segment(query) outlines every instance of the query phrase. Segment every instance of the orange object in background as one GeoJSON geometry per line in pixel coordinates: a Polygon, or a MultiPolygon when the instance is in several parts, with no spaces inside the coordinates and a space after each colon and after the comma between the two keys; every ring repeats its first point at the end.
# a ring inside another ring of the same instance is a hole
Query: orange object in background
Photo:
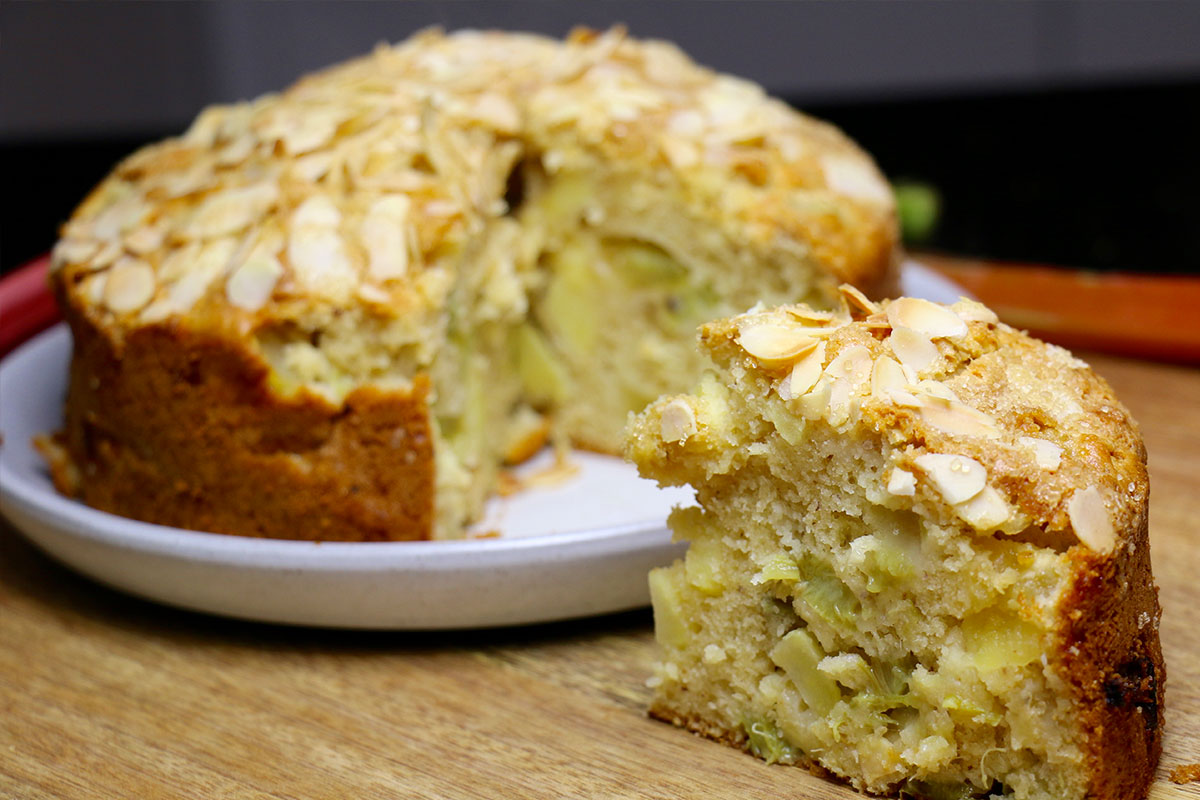
{"type": "Polygon", "coordinates": [[[970,259],[919,253],[914,258],[961,286],[998,314],[1001,320],[1038,337],[1069,348],[1194,364],[1200,363],[1200,277],[1139,275],[1123,273],[1100,273],[1052,267],[970,259]]]}

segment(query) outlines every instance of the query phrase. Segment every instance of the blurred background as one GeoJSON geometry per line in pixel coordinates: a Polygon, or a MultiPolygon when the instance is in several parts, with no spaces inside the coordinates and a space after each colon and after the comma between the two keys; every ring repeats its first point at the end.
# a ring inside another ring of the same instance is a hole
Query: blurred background
{"type": "Polygon", "coordinates": [[[1200,3],[1187,1],[927,2],[690,2],[686,0],[623,2],[202,2],[5,2],[0,3],[0,154],[4,186],[0,233],[0,267],[7,271],[50,249],[57,228],[84,194],[124,155],[146,142],[179,132],[204,104],[244,99],[285,86],[302,73],[367,51],[379,41],[399,41],[424,26],[521,28],[560,36],[579,23],[601,28],[622,21],[636,36],[670,38],[704,64],[753,79],[798,107],[837,123],[868,149],[901,190],[909,241],[929,251],[1105,270],[1200,274],[1200,3]]]}

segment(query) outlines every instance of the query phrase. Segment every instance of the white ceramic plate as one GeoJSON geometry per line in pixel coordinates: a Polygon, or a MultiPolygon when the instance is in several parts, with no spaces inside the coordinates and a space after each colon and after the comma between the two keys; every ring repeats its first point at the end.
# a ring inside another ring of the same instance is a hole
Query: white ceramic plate
{"type": "MultiPolygon", "coordinates": [[[[646,571],[679,556],[681,546],[672,544],[664,521],[672,505],[691,501],[690,490],[660,490],[617,459],[581,453],[573,456],[580,472],[563,483],[491,501],[478,530],[501,530],[501,538],[446,542],[320,543],[255,539],[187,531],[130,520],[95,510],[58,495],[30,441],[34,435],[59,428],[70,348],[69,332],[61,325],[34,338],[4,359],[0,372],[0,509],[31,541],[59,561],[103,583],[157,601],[194,610],[269,622],[346,628],[413,629],[487,627],[559,620],[636,608],[648,602],[646,571]]],[[[961,295],[959,288],[922,267],[908,263],[903,273],[903,293],[950,303],[961,295]]],[[[533,473],[545,467],[544,457],[523,468],[533,473]]]]}

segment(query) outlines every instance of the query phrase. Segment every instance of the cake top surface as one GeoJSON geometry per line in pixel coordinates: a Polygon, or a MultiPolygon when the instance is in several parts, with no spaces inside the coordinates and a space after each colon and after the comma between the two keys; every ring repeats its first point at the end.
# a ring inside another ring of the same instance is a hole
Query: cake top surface
{"type": "Polygon", "coordinates": [[[797,113],[748,82],[700,68],[668,42],[632,40],[618,28],[601,34],[579,30],[563,42],[531,35],[468,31],[448,35],[433,30],[307,77],[284,92],[204,110],[183,136],[145,147],[125,160],[76,210],[53,253],[53,266],[74,302],[122,326],[146,324],[174,317],[288,318],[320,309],[362,307],[387,317],[444,304],[458,257],[485,225],[511,211],[505,199],[507,178],[521,160],[536,159],[548,175],[587,169],[599,161],[668,176],[715,215],[739,222],[749,238],[788,238],[841,279],[852,281],[876,277],[895,242],[894,209],[889,187],[868,157],[836,129],[797,113]]]}
{"type": "MultiPolygon", "coordinates": [[[[888,504],[916,509],[946,524],[966,524],[979,531],[1018,535],[1065,549],[1078,541],[1102,555],[1133,540],[1124,533],[1144,525],[1148,491],[1145,450],[1135,423],[1104,380],[1066,350],[1034,339],[1004,324],[988,308],[967,298],[948,306],[912,297],[874,303],[847,285],[842,312],[820,312],[799,305],[750,312],[703,326],[700,342],[717,364],[727,371],[743,396],[779,428],[814,421],[831,425],[849,438],[876,437],[889,460],[884,478],[888,504]],[[770,413],[768,406],[782,402],[785,416],[770,413]]],[[[636,426],[634,434],[686,452],[689,435],[703,440],[704,414],[693,397],[662,398],[636,426]]],[[[680,477],[664,460],[636,457],[647,473],[669,482],[680,477]]]]}

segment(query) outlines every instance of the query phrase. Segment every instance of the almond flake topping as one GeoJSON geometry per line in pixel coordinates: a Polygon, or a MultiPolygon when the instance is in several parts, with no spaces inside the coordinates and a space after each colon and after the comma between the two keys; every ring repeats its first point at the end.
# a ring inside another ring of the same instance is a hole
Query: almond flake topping
{"type": "Polygon", "coordinates": [[[854,306],[868,314],[874,314],[879,312],[879,306],[868,298],[856,287],[850,284],[844,283],[837,287],[841,295],[849,301],[850,305],[854,306]]]}
{"type": "Polygon", "coordinates": [[[1074,531],[1079,540],[1093,550],[1103,554],[1111,551],[1116,541],[1115,529],[1107,510],[1103,497],[1097,488],[1089,487],[1082,490],[1075,490],[1067,504],[1067,513],[1074,531]]]}
{"type": "Polygon", "coordinates": [[[851,386],[858,387],[871,381],[873,364],[870,353],[865,346],[853,345],[841,351],[825,369],[826,373],[835,378],[849,382],[851,386]]]}
{"type": "Polygon", "coordinates": [[[206,198],[187,225],[184,233],[194,238],[213,238],[241,231],[259,219],[278,199],[279,190],[273,183],[260,183],[251,186],[223,190],[206,198]]]}
{"type": "Polygon", "coordinates": [[[660,414],[660,430],[661,438],[666,442],[683,442],[690,436],[695,434],[698,430],[696,417],[691,405],[682,398],[674,398],[664,406],[660,414]]]}
{"type": "Polygon", "coordinates": [[[979,494],[986,487],[987,474],[986,469],[978,462],[968,457],[959,455],[930,453],[918,456],[913,461],[926,475],[934,486],[947,502],[953,505],[967,501],[979,494]]]}
{"type": "Polygon", "coordinates": [[[105,305],[114,313],[124,313],[138,310],[147,304],[152,299],[156,289],[155,275],[152,267],[144,261],[128,256],[119,260],[108,273],[103,296],[105,305]]]}
{"type": "Polygon", "coordinates": [[[255,252],[231,274],[226,284],[226,294],[231,304],[249,311],[259,310],[269,300],[279,279],[284,274],[284,269],[275,255],[270,253],[255,252]]]}
{"type": "Polygon", "coordinates": [[[1018,442],[1032,449],[1038,466],[1049,471],[1057,470],[1061,463],[1061,458],[1063,450],[1059,445],[1044,439],[1028,436],[1019,438],[1018,442]]]}
{"type": "Polygon", "coordinates": [[[407,271],[409,262],[407,227],[412,203],[406,195],[392,195],[376,201],[371,207],[361,225],[361,236],[368,255],[368,273],[372,278],[381,281],[402,277],[407,271]]]}
{"type": "Polygon", "coordinates": [[[914,330],[904,327],[894,328],[888,340],[890,346],[900,363],[917,373],[924,371],[935,361],[939,354],[937,348],[928,337],[914,330]]]}
{"type": "Polygon", "coordinates": [[[822,374],[826,345],[822,340],[811,350],[793,365],[792,371],[781,383],[779,387],[779,394],[783,399],[788,400],[801,396],[810,391],[822,374]]]}
{"type": "Polygon", "coordinates": [[[83,263],[95,253],[99,247],[99,243],[93,240],[83,239],[64,238],[55,245],[52,252],[52,269],[59,269],[65,265],[83,263]]]}
{"type": "Polygon", "coordinates": [[[925,335],[931,339],[961,336],[967,332],[966,323],[954,312],[942,306],[920,298],[902,297],[889,304],[886,311],[887,317],[893,328],[907,328],[925,335]]]}
{"type": "Polygon", "coordinates": [[[774,322],[761,322],[750,326],[740,332],[737,342],[745,351],[765,365],[781,365],[792,361],[817,345],[817,341],[808,329],[782,325],[774,322]]]}
{"type": "Polygon", "coordinates": [[[889,493],[896,496],[913,496],[915,493],[915,477],[912,473],[900,468],[894,468],[891,472],[888,479],[886,490],[889,493]]]}
{"type": "MultiPolygon", "coordinates": [[[[921,396],[920,415],[924,422],[946,433],[987,438],[1000,438],[1001,431],[992,417],[970,406],[963,404],[955,398],[937,395],[930,392],[923,392],[921,396]]],[[[932,383],[923,380],[921,384],[932,383]]]]}
{"type": "Polygon", "coordinates": [[[966,501],[956,505],[955,509],[959,516],[977,530],[982,531],[994,530],[1003,526],[1010,516],[1010,510],[1007,503],[997,490],[990,486],[986,486],[978,494],[966,501]]]}
{"type": "Polygon", "coordinates": [[[962,298],[950,307],[960,318],[967,322],[976,321],[995,324],[999,321],[996,314],[986,306],[976,301],[965,298],[962,298]]]}
{"type": "Polygon", "coordinates": [[[863,200],[889,207],[894,203],[892,192],[890,187],[869,164],[856,157],[826,154],[821,156],[820,161],[827,186],[834,191],[852,198],[863,200]]]}

